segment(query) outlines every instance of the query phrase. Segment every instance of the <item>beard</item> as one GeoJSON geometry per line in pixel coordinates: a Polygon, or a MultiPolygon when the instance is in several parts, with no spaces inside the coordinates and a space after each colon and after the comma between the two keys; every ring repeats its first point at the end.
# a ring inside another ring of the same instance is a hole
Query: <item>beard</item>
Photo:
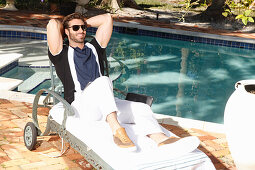
{"type": "Polygon", "coordinates": [[[83,33],[79,33],[73,34],[69,32],[70,34],[69,33],[70,37],[69,36],[70,40],[71,40],[77,43],[84,43],[85,39],[85,34],[83,33]],[[81,35],[80,34],[84,35],[81,37],[77,37],[77,35],[81,35]]]}

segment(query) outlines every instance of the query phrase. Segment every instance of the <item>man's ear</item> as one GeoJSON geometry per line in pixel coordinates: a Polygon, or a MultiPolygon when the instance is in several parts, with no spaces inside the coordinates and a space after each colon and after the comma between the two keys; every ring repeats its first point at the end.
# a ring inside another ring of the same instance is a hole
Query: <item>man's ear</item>
{"type": "Polygon", "coordinates": [[[69,36],[69,32],[68,29],[64,29],[66,35],[69,36]]]}

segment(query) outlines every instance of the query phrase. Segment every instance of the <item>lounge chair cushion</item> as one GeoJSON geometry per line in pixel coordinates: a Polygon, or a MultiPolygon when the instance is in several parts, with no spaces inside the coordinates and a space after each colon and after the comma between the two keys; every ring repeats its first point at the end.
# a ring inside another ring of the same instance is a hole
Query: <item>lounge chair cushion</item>
{"type": "MultiPolygon", "coordinates": [[[[66,129],[73,135],[82,141],[90,148],[96,153],[107,163],[114,169],[122,170],[149,169],[159,169],[163,168],[168,169],[204,169],[208,170],[215,169],[210,159],[204,153],[197,149],[189,153],[185,153],[185,154],[165,149],[163,150],[158,149],[155,143],[148,137],[139,135],[139,130],[137,126],[133,124],[122,124],[125,128],[131,140],[135,143],[138,148],[138,152],[128,152],[123,150],[119,148],[114,144],[111,130],[106,122],[102,121],[90,122],[81,122],[78,117],[72,116],[68,116],[66,123],[66,129]]],[[[59,103],[50,110],[50,114],[54,120],[60,124],[62,123],[64,112],[64,108],[62,103],[59,103]]],[[[174,134],[162,127],[165,133],[169,136],[175,136],[174,134]]]]}

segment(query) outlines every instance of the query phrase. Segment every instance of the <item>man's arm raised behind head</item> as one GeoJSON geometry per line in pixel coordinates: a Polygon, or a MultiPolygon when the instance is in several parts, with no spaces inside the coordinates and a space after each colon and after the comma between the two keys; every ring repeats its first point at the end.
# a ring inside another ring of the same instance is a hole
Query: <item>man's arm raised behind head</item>
{"type": "Polygon", "coordinates": [[[108,46],[107,45],[111,37],[112,33],[113,26],[113,22],[112,18],[110,14],[101,14],[103,15],[98,15],[90,18],[86,20],[88,26],[94,27],[98,27],[96,34],[96,39],[101,46],[102,47],[104,48],[108,46]]]}
{"type": "Polygon", "coordinates": [[[52,55],[57,55],[62,50],[63,46],[63,36],[62,38],[63,27],[62,23],[59,20],[55,19],[51,19],[47,25],[47,38],[49,49],[52,55]]]}

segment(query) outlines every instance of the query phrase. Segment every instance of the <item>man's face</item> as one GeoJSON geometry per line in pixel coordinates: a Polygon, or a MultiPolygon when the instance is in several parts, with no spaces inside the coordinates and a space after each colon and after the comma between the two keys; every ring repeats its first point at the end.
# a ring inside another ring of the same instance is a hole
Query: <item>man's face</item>
{"type": "Polygon", "coordinates": [[[69,41],[72,41],[76,43],[84,43],[85,38],[86,34],[86,32],[87,31],[83,30],[80,26],[77,31],[73,29],[76,27],[81,25],[84,25],[84,22],[82,20],[78,19],[74,19],[69,22],[69,28],[67,28],[65,29],[65,33],[66,33],[69,39],[69,41]]]}

